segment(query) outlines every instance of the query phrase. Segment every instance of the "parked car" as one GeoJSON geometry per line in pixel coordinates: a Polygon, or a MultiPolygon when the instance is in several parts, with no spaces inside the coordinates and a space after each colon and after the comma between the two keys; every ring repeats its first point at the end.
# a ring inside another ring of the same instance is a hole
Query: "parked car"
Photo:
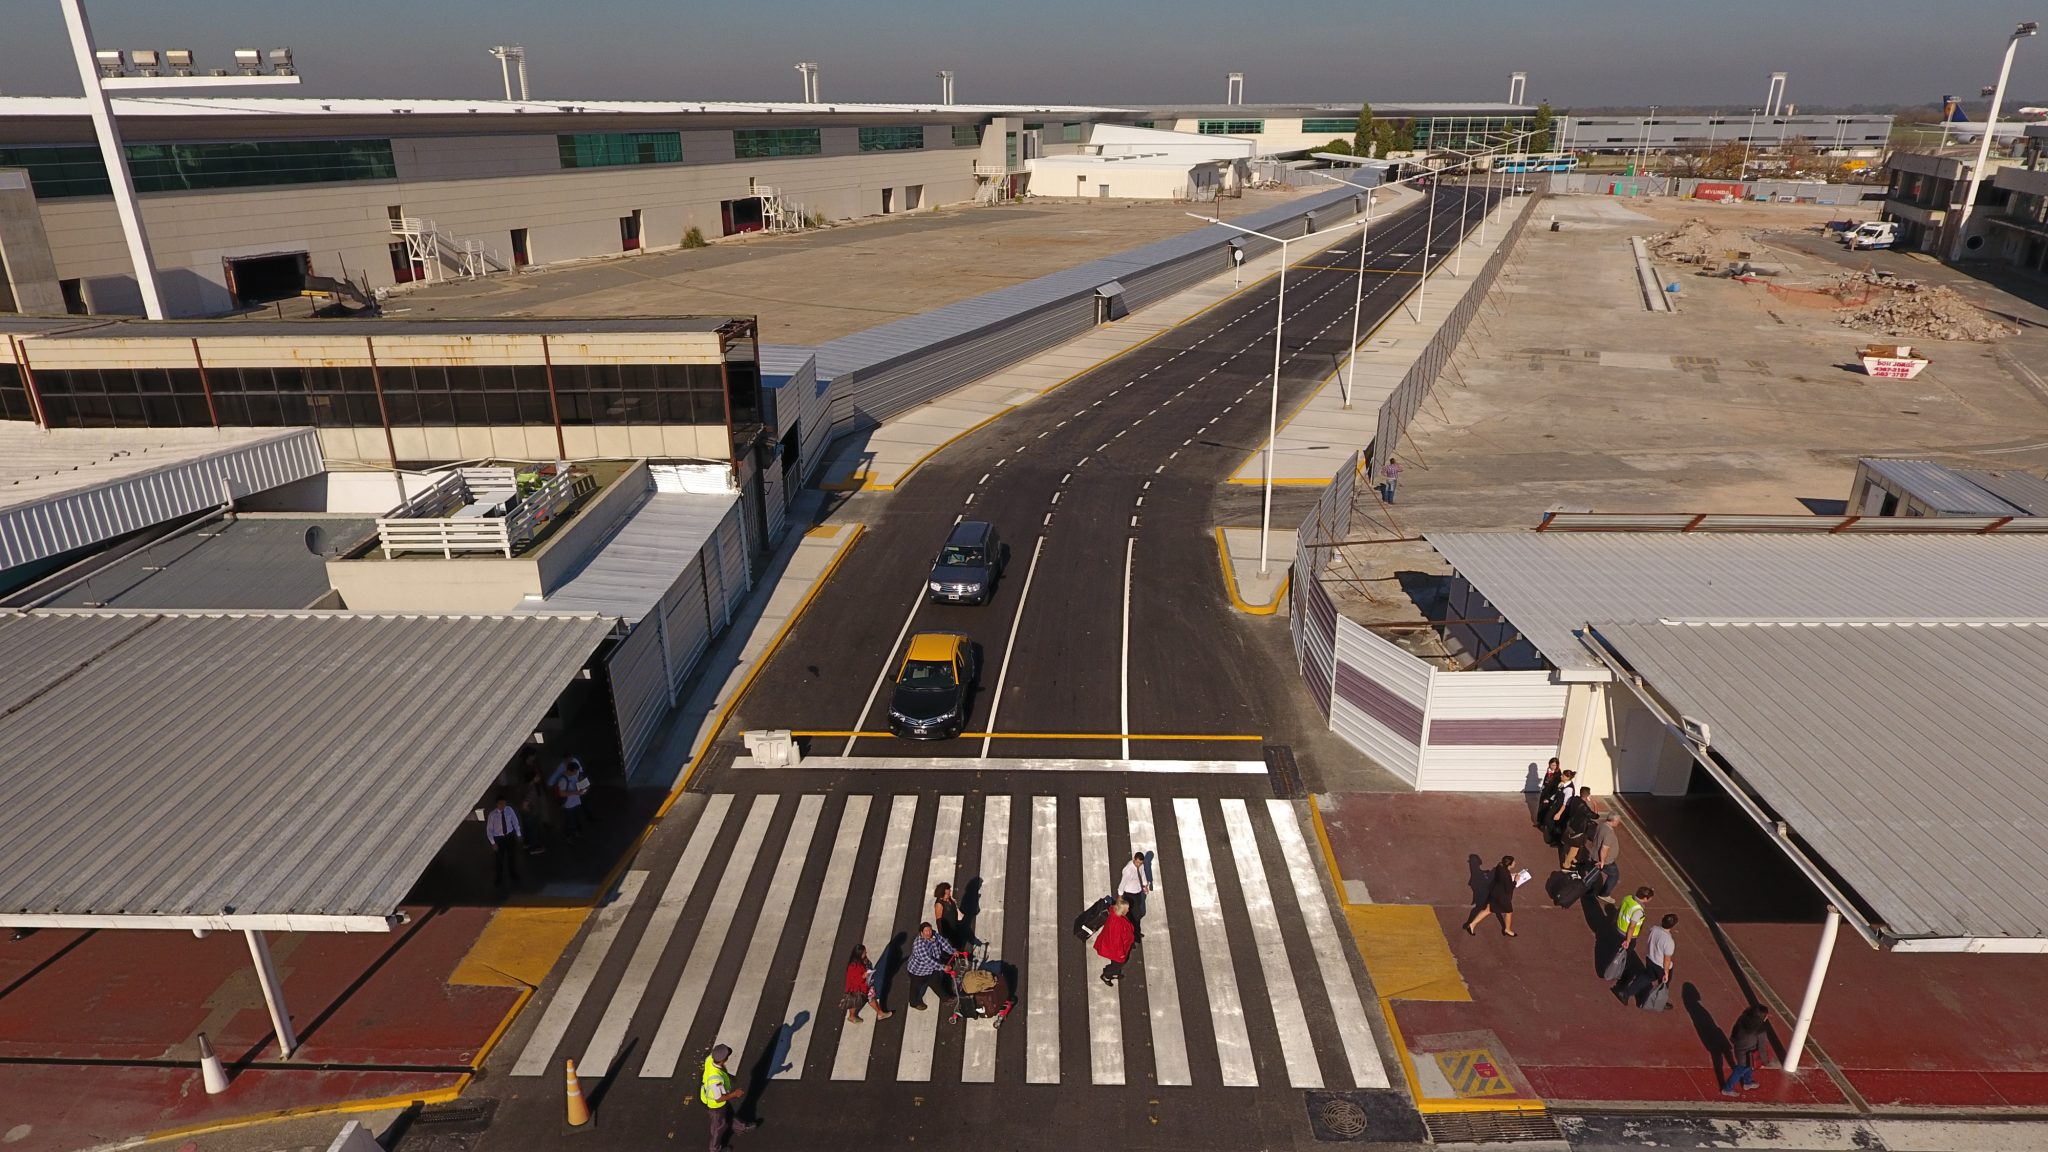
{"type": "Polygon", "coordinates": [[[993,524],[979,521],[964,521],[954,526],[938,555],[929,576],[927,594],[932,602],[985,605],[992,597],[1003,566],[1003,547],[993,524]]]}
{"type": "Polygon", "coordinates": [[[1897,240],[1898,226],[1896,222],[1886,221],[1864,223],[1846,235],[1845,241],[1851,250],[1890,249],[1897,240]]]}
{"type": "Polygon", "coordinates": [[[980,656],[978,646],[962,633],[930,632],[913,635],[896,679],[889,707],[889,728],[896,736],[907,739],[940,740],[956,738],[965,728],[970,695],[978,679],[980,656]]]}

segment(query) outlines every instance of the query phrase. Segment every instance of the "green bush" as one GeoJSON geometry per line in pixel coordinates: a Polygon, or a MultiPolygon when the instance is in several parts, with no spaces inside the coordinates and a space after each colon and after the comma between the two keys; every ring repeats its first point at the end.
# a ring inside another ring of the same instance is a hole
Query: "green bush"
{"type": "Polygon", "coordinates": [[[686,229],[681,241],[681,247],[687,249],[703,248],[709,246],[699,227],[692,225],[686,229]]]}

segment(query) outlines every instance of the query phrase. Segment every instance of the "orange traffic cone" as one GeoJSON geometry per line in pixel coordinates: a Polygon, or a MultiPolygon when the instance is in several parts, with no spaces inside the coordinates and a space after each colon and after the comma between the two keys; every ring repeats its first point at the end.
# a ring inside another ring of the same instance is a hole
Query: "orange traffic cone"
{"type": "Polygon", "coordinates": [[[581,1090],[574,1059],[567,1059],[566,1064],[566,1092],[567,1124],[571,1127],[582,1127],[591,1121],[591,1112],[581,1090]]]}

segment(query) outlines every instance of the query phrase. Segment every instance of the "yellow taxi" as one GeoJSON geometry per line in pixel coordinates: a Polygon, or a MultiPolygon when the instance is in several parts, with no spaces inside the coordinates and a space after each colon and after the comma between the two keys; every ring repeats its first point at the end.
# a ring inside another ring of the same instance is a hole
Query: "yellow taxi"
{"type": "Polygon", "coordinates": [[[963,633],[929,632],[912,635],[897,676],[889,707],[889,728],[896,736],[907,739],[947,740],[958,736],[965,729],[969,696],[979,674],[979,648],[963,633]]]}

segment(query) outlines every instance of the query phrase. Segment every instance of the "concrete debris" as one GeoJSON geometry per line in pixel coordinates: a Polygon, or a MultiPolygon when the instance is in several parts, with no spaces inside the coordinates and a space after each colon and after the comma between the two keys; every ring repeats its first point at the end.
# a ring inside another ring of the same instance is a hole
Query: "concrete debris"
{"type": "Polygon", "coordinates": [[[1695,217],[1688,219],[1675,230],[1650,237],[1648,243],[1653,254],[1658,258],[1688,263],[1695,263],[1720,259],[1727,255],[1729,243],[1724,230],[1709,224],[1703,219],[1695,217]]]}
{"type": "Polygon", "coordinates": [[[1947,287],[1889,278],[1865,277],[1843,277],[1837,295],[1846,300],[1867,292],[1867,299],[1837,316],[1843,326],[1903,339],[1988,342],[2017,334],[2017,329],[1996,321],[1947,287]]]}

